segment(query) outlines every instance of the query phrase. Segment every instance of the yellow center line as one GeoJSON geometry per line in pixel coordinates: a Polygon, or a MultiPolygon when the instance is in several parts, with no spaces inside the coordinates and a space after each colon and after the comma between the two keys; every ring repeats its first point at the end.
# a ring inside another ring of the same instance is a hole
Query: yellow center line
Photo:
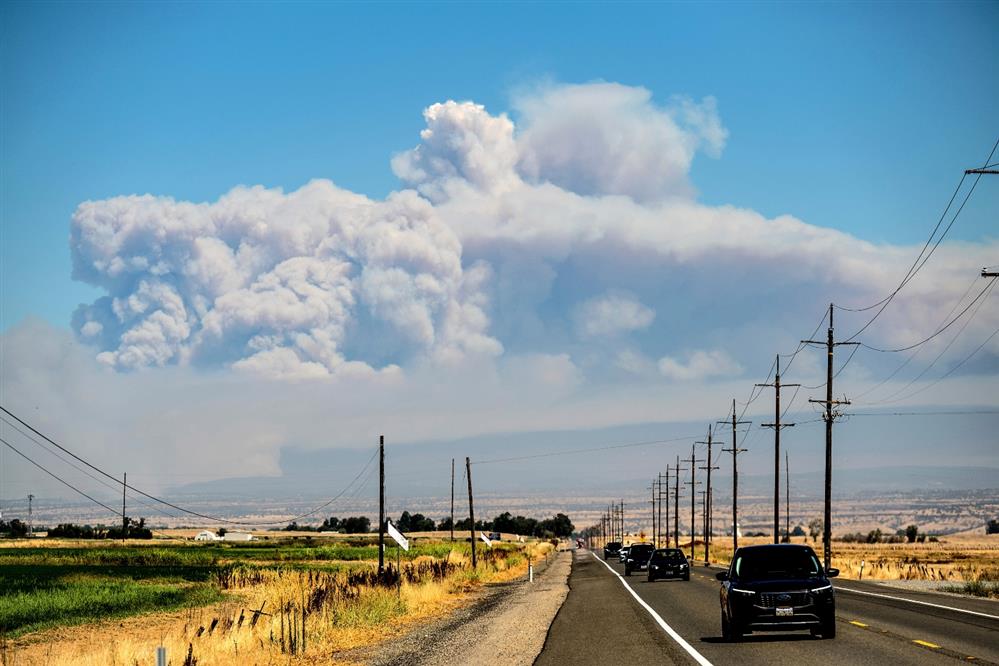
{"type": "Polygon", "coordinates": [[[851,619],[850,624],[863,628],[867,628],[869,625],[866,624],[858,621],[852,620],[851,619]]]}
{"type": "Polygon", "coordinates": [[[938,649],[941,647],[933,643],[916,639],[911,642],[929,648],[934,649],[938,649]]]}

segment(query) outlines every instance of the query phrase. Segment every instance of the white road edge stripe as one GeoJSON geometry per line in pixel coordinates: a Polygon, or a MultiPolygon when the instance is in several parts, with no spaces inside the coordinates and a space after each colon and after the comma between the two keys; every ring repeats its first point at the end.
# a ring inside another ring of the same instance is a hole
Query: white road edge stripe
{"type": "Polygon", "coordinates": [[[862,591],[836,585],[835,588],[837,592],[849,592],[849,593],[883,598],[911,603],[931,607],[993,619],[999,620],[999,616],[958,608],[947,606],[890,595],[862,591]]]}
{"type": "Polygon", "coordinates": [[[637,594],[627,583],[622,576],[609,565],[598,557],[592,550],[590,553],[595,559],[606,567],[613,574],[618,577],[625,588],[635,599],[653,618],[669,636],[681,646],[695,661],[702,666],[713,666],[711,662],[698,652],[688,643],[671,627],[664,621],[662,617],[637,594]]]}

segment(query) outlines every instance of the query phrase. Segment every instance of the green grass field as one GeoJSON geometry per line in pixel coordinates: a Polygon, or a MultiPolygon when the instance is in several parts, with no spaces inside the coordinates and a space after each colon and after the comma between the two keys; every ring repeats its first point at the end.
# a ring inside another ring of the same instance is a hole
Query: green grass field
{"type": "MultiPolygon", "coordinates": [[[[231,544],[124,545],[106,542],[81,545],[78,540],[62,545],[0,547],[0,633],[13,637],[41,629],[214,603],[231,594],[220,589],[220,574],[233,565],[246,569],[335,572],[373,567],[377,557],[377,545],[365,543],[322,545],[303,545],[299,542],[231,544]]],[[[408,561],[424,555],[443,559],[452,549],[451,543],[415,544],[401,559],[408,561]]],[[[453,548],[468,553],[468,545],[459,541],[453,548]]],[[[386,556],[394,563],[396,552],[391,547],[386,556]]]]}

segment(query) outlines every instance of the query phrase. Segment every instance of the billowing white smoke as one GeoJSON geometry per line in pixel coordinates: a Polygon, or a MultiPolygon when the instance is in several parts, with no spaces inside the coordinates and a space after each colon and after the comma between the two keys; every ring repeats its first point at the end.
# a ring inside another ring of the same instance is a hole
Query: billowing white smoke
{"type": "Polygon", "coordinates": [[[479,264],[463,270],[460,244],[454,233],[438,219],[431,204],[411,191],[394,194],[380,203],[338,188],[328,181],[314,181],[291,194],[262,188],[236,188],[213,204],[191,204],[154,196],[131,196],[81,204],[73,217],[72,242],[75,277],[106,288],[111,295],[77,311],[74,321],[81,336],[105,347],[98,359],[120,369],[218,359],[274,376],[320,376],[340,370],[371,370],[366,364],[346,360],[342,350],[352,333],[360,316],[389,325],[399,337],[420,350],[447,359],[470,353],[494,355],[502,349],[489,335],[482,284],[488,277],[488,267],[479,264]]]}
{"type": "MultiPolygon", "coordinates": [[[[738,285],[746,302],[773,287],[766,281],[823,286],[848,304],[875,301],[898,282],[916,248],[874,245],[834,230],[811,226],[788,215],[769,220],[752,210],[706,206],[694,200],[687,174],[698,150],[717,156],[728,138],[711,97],[698,103],[681,97],[657,106],[646,89],[602,83],[547,88],[516,101],[521,126],[474,103],[449,101],[426,108],[420,145],[393,158],[393,171],[410,187],[379,202],[318,180],[290,193],[259,187],[237,187],[216,202],[198,204],[151,196],[128,196],[81,204],[73,217],[72,238],[75,277],[104,288],[109,295],[75,313],[74,325],[79,337],[100,347],[99,360],[119,370],[171,364],[228,365],[278,378],[395,370],[415,360],[455,363],[469,357],[494,357],[507,345],[529,353],[539,349],[514,338],[518,330],[532,331],[545,353],[571,351],[552,347],[540,316],[560,318],[573,352],[610,344],[625,346],[647,329],[670,324],[678,296],[669,292],[670,271],[696,267],[707,277],[696,282],[728,291],[714,266],[767,276],[738,285]],[[598,279],[570,272],[572,261],[588,266],[621,265],[621,271],[604,270],[598,279]],[[622,282],[633,266],[652,266],[659,273],[622,282]],[[499,303],[501,317],[526,321],[520,328],[489,314],[499,303]],[[554,282],[582,286],[551,297],[554,282]]],[[[906,344],[931,331],[965,288],[976,267],[993,261],[999,242],[944,245],[872,332],[874,343],[906,344]]],[[[674,379],[738,375],[745,350],[720,349],[657,349],[659,375],[674,379]]],[[[629,347],[627,368],[655,368],[657,363],[629,347]]],[[[999,324],[994,309],[985,308],[976,328],[999,324]]],[[[777,350],[764,332],[767,357],[777,350]]],[[[701,321],[700,326],[728,326],[721,322],[701,321]]],[[[822,307],[809,308],[809,324],[822,307]]]]}

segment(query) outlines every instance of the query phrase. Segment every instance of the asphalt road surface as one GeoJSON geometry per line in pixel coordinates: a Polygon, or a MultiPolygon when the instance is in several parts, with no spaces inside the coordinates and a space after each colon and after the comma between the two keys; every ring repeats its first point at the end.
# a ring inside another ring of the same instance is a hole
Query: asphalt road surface
{"type": "Polygon", "coordinates": [[[808,632],[754,633],[738,643],[723,642],[720,631],[719,583],[713,575],[721,569],[695,565],[690,581],[666,580],[649,583],[644,576],[623,577],[623,566],[615,561],[607,562],[582,548],[574,552],[573,569],[569,579],[570,593],[550,628],[545,647],[534,664],[544,666],[559,664],[740,664],[877,664],[951,664],[958,660],[970,663],[999,665],[999,603],[930,593],[913,593],[865,583],[835,580],[838,634],[832,641],[812,637],[808,632]]]}

